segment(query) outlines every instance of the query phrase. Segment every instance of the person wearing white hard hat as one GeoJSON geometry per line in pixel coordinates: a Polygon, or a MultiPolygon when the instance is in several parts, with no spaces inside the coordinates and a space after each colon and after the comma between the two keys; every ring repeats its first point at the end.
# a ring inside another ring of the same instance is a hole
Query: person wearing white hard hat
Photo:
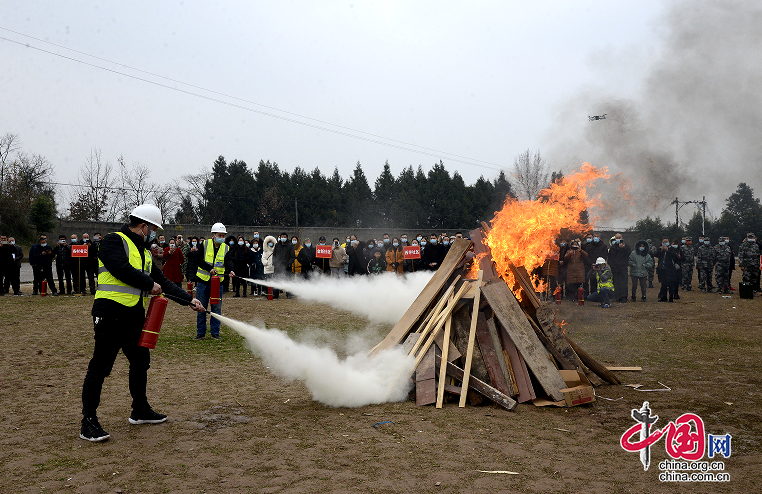
{"type": "Polygon", "coordinates": [[[138,345],[145,319],[146,304],[149,294],[157,295],[163,292],[172,300],[203,313],[204,306],[166,278],[158,267],[152,263],[152,257],[146,246],[146,242],[153,239],[157,228],[161,228],[162,218],[159,210],[156,206],[144,204],[133,209],[129,217],[129,222],[118,231],[107,235],[101,240],[98,250],[98,285],[92,310],[95,344],[92,358],[89,363],[82,390],[83,415],[80,438],[93,442],[103,441],[110,437],[99,424],[96,411],[100,403],[102,384],[111,371],[119,350],[123,352],[130,364],[129,377],[129,389],[132,396],[132,412],[129,418],[130,424],[152,424],[164,422],[167,416],[156,412],[149,405],[146,395],[147,373],[150,362],[150,349],[138,345]]]}
{"type": "MultiPolygon", "coordinates": [[[[222,288],[226,276],[236,276],[233,267],[233,258],[229,255],[229,245],[225,243],[226,229],[225,225],[221,223],[216,223],[211,227],[212,238],[206,240],[200,244],[197,257],[198,265],[196,273],[197,285],[196,295],[203,305],[208,306],[211,296],[211,278],[213,274],[220,277],[219,293],[214,295],[219,298],[219,304],[211,304],[210,311],[217,314],[221,314],[222,288]]],[[[197,315],[197,333],[194,339],[199,340],[204,339],[207,331],[207,318],[205,313],[201,312],[197,315]]],[[[220,321],[215,318],[211,318],[209,326],[211,337],[217,340],[221,339],[220,334],[220,321]]]]}
{"type": "Polygon", "coordinates": [[[615,295],[612,271],[603,257],[598,257],[588,274],[588,278],[597,280],[597,291],[591,293],[587,296],[587,300],[594,302],[600,302],[602,308],[610,308],[611,297],[615,295]]]}

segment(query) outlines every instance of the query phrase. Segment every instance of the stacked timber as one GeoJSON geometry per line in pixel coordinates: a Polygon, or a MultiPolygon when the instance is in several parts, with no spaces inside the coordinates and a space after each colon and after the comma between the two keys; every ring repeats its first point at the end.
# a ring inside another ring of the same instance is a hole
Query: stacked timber
{"type": "Polygon", "coordinates": [[[583,371],[593,385],[598,385],[605,381],[614,384],[620,383],[612,373],[567,337],[554,318],[552,309],[540,301],[525,270],[512,266],[513,278],[517,286],[509,287],[496,271],[489,250],[483,242],[484,230],[471,231],[472,240],[456,239],[440,267],[405,314],[389,333],[371,352],[375,352],[401,344],[414,359],[415,400],[418,405],[434,404],[441,408],[446,398],[457,398],[460,408],[468,403],[477,404],[486,399],[512,411],[517,405],[541,398],[556,403],[564,400],[564,390],[569,388],[559,370],[583,371]],[[468,261],[475,255],[480,265],[476,279],[467,279],[468,261]],[[520,293],[520,303],[513,291],[520,293]]]}

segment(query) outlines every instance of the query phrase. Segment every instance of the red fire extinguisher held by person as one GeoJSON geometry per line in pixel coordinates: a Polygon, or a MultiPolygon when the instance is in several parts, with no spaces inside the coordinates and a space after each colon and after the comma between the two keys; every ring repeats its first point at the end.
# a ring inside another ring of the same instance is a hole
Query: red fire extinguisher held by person
{"type": "Polygon", "coordinates": [[[216,305],[220,304],[220,278],[214,273],[211,277],[210,286],[210,305],[216,305]]]}
{"type": "Polygon", "coordinates": [[[187,293],[192,296],[193,294],[193,286],[192,282],[189,281],[187,284],[187,293]]]}
{"type": "Polygon", "coordinates": [[[580,286],[577,292],[578,301],[578,305],[580,305],[580,306],[584,305],[584,288],[581,286],[580,286]]]}
{"type": "Polygon", "coordinates": [[[41,284],[40,295],[44,297],[45,296],[47,296],[47,282],[46,280],[42,280],[41,284]]]}
{"type": "Polygon", "coordinates": [[[139,341],[139,346],[151,349],[155,348],[165,313],[168,304],[168,300],[162,296],[156,296],[151,299],[146,317],[139,341]]]}

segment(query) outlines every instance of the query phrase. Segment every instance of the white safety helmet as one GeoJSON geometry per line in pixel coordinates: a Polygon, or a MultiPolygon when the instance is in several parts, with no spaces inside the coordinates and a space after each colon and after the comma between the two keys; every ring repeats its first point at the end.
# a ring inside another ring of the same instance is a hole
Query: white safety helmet
{"type": "Polygon", "coordinates": [[[211,233],[227,233],[226,228],[223,224],[218,222],[218,223],[213,224],[211,228],[211,233]]]}
{"type": "Polygon", "coordinates": [[[162,228],[162,217],[161,212],[158,207],[150,204],[142,204],[133,209],[129,215],[145,221],[150,224],[157,226],[158,228],[162,228]]]}
{"type": "Polygon", "coordinates": [[[602,257],[598,257],[596,261],[597,266],[598,265],[602,265],[606,264],[606,260],[602,257]]]}

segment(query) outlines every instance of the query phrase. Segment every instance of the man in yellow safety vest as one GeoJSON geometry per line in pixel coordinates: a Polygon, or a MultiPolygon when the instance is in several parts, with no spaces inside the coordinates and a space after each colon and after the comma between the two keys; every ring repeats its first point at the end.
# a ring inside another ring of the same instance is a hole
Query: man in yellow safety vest
{"type": "MultiPolygon", "coordinates": [[[[216,223],[211,227],[212,238],[205,240],[200,246],[198,256],[196,295],[204,306],[208,306],[211,298],[211,278],[213,274],[220,277],[219,293],[213,295],[219,299],[219,303],[211,304],[210,310],[214,313],[221,314],[222,289],[226,275],[234,276],[232,256],[228,256],[229,246],[225,243],[226,227],[221,223],[216,223]]],[[[197,316],[197,333],[194,339],[199,340],[205,338],[207,327],[206,313],[200,312],[197,316]]],[[[220,340],[220,321],[211,317],[210,326],[211,337],[216,340],[220,340]]]]}
{"type": "Polygon", "coordinates": [[[103,441],[110,437],[99,424],[96,412],[99,405],[103,382],[110,373],[120,348],[129,361],[129,389],[132,396],[132,412],[129,418],[130,424],[152,424],[164,422],[167,417],[154,411],[150,406],[146,397],[147,373],[150,362],[150,350],[138,345],[145,320],[145,306],[149,294],[157,295],[163,292],[179,303],[191,306],[194,310],[204,313],[204,306],[166,278],[158,267],[153,264],[150,251],[146,249],[145,243],[154,238],[156,229],[161,227],[162,219],[160,211],[155,205],[142,204],[131,211],[128,223],[119,231],[106,235],[98,246],[98,287],[92,309],[95,342],[93,356],[89,363],[82,390],[83,415],[80,438],[93,442],[103,441]]]}

